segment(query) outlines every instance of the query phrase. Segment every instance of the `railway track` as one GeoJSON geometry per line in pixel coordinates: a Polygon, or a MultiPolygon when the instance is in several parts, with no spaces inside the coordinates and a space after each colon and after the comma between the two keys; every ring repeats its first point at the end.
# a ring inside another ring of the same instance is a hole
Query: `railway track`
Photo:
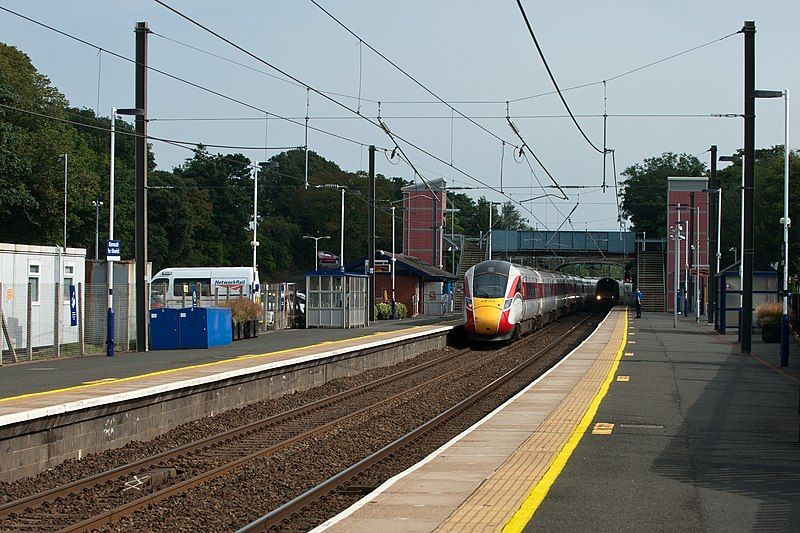
{"type": "Polygon", "coordinates": [[[504,386],[510,383],[541,357],[567,339],[594,315],[589,315],[558,338],[526,359],[521,363],[460,402],[374,453],[324,481],[295,498],[239,529],[236,533],[248,533],[272,530],[297,529],[297,527],[286,527],[288,522],[296,521],[309,508],[323,499],[350,485],[358,485],[357,480],[367,475],[370,471],[401,452],[419,440],[428,437],[504,386]]]}
{"type": "MultiPolygon", "coordinates": [[[[265,419],[188,444],[108,471],[75,481],[67,485],[0,506],[0,530],[29,531],[55,530],[68,531],[87,531],[107,526],[146,507],[225,475],[250,462],[305,441],[311,441],[347,422],[384,406],[402,403],[402,399],[429,389],[490,362],[503,351],[533,342],[537,336],[531,336],[501,350],[476,352],[468,348],[456,351],[422,364],[265,419]],[[462,357],[469,352],[477,355],[465,362],[462,357]]],[[[556,323],[540,331],[541,333],[555,327],[556,323]]]]}

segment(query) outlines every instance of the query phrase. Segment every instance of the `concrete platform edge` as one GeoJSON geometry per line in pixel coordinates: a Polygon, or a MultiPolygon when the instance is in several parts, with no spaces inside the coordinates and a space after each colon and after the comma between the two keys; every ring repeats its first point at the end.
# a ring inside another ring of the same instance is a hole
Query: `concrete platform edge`
{"type": "Polygon", "coordinates": [[[589,336],[552,367],[516,394],[507,400],[479,421],[471,426],[411,467],[387,480],[366,496],[340,513],[310,531],[313,533],[320,533],[341,522],[375,499],[396,483],[432,461],[437,457],[490,420],[495,416],[528,392],[532,388],[548,377],[553,372],[557,369],[594,337],[595,334],[613,314],[609,313],[589,336]]]}

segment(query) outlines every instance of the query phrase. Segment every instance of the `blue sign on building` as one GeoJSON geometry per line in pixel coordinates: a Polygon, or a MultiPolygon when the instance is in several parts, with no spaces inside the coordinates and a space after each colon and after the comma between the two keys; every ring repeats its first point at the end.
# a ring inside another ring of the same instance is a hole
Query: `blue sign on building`
{"type": "Polygon", "coordinates": [[[77,306],[76,289],[75,285],[70,285],[69,289],[70,307],[70,326],[77,326],[78,321],[77,318],[77,306]]]}

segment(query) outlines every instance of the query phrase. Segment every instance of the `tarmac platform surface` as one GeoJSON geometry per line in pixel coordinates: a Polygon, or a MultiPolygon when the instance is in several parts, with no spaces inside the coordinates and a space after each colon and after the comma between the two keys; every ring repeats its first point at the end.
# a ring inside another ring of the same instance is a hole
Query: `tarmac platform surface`
{"type": "Polygon", "coordinates": [[[778,344],[764,344],[754,336],[753,355],[741,355],[735,334],[717,335],[709,325],[685,318],[673,329],[670,315],[651,313],[638,320],[618,306],[591,336],[562,362],[500,408],[413,467],[383,484],[367,497],[314,530],[333,532],[408,531],[504,531],[800,531],[800,445],[798,441],[798,392],[800,369],[800,346],[793,340],[789,367],[777,368],[778,344]]]}
{"type": "Polygon", "coordinates": [[[632,320],[628,346],[614,381],[592,423],[614,424],[610,432],[586,433],[524,531],[800,531],[800,445],[798,441],[798,371],[800,367],[800,349],[793,339],[789,368],[776,369],[779,344],[763,344],[755,334],[751,356],[741,354],[734,334],[718,335],[706,324],[683,318],[674,329],[671,315],[647,313],[639,320],[632,320]]]}
{"type": "Polygon", "coordinates": [[[262,333],[258,338],[235,341],[231,345],[206,349],[174,350],[163,350],[144,352],[119,352],[112,358],[101,355],[42,360],[31,363],[22,363],[0,367],[0,401],[12,397],[78,386],[89,383],[119,379],[217,361],[222,361],[250,354],[263,354],[328,343],[371,336],[429,324],[460,324],[460,315],[451,315],[413,318],[393,321],[379,321],[367,327],[344,329],[321,328],[301,329],[291,329],[262,333]]]}

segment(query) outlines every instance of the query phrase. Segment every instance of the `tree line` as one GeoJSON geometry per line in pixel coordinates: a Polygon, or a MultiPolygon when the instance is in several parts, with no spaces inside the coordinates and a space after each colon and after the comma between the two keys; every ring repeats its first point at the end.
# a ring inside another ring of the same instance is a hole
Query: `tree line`
{"type": "MultiPolygon", "coordinates": [[[[108,236],[110,117],[97,116],[91,109],[73,107],[45,75],[37,71],[27,55],[15,47],[0,43],[0,104],[30,111],[40,116],[0,107],[0,242],[49,245],[63,244],[63,161],[59,155],[68,153],[67,222],[67,246],[87,248],[87,256],[92,259],[95,239],[95,201],[104,203],[99,210],[100,243],[108,236]]],[[[241,153],[213,154],[200,145],[191,151],[183,163],[169,170],[157,168],[152,144],[148,142],[148,251],[154,272],[169,266],[224,266],[247,265],[252,263],[253,162],[241,153]]],[[[330,240],[320,241],[321,248],[339,254],[340,192],[333,189],[314,189],[314,185],[339,184],[362,194],[346,197],[345,261],[362,256],[367,253],[367,224],[370,184],[366,171],[348,172],[313,151],[309,151],[309,189],[304,188],[305,154],[300,148],[276,154],[259,174],[257,261],[263,280],[275,279],[283,274],[314,268],[313,243],[302,235],[331,236],[330,240]]],[[[115,156],[115,237],[122,242],[123,259],[132,259],[134,254],[134,129],[126,122],[117,120],[115,156]]],[[[459,209],[446,224],[445,233],[480,234],[488,229],[489,203],[484,197],[476,200],[464,194],[449,192],[447,207],[459,209]]],[[[392,240],[389,203],[402,198],[401,188],[412,183],[402,176],[376,176],[376,235],[378,248],[390,249],[392,240]]],[[[521,229],[529,227],[511,202],[494,209],[494,228],[521,229]]],[[[398,202],[396,250],[402,250],[402,208],[398,202]]]]}
{"type": "MultiPolygon", "coordinates": [[[[666,152],[661,155],[645,159],[643,163],[630,166],[623,171],[624,179],[621,186],[621,207],[624,216],[629,217],[633,224],[633,229],[638,232],[646,231],[648,237],[667,239],[667,177],[672,176],[708,176],[709,170],[706,164],[695,156],[666,152]]],[[[784,147],[780,145],[756,150],[754,162],[754,253],[756,258],[766,263],[782,263],[783,228],[779,221],[783,215],[784,175],[784,147]]],[[[740,258],[742,149],[734,154],[735,162],[717,171],[717,179],[722,190],[721,268],[734,263],[733,247],[740,258]]],[[[799,271],[797,247],[792,251],[792,243],[797,243],[800,233],[797,224],[800,218],[796,205],[790,202],[790,218],[796,221],[790,228],[790,273],[795,274],[799,271]]],[[[800,159],[796,151],[790,151],[790,199],[800,196],[800,159]]]]}

